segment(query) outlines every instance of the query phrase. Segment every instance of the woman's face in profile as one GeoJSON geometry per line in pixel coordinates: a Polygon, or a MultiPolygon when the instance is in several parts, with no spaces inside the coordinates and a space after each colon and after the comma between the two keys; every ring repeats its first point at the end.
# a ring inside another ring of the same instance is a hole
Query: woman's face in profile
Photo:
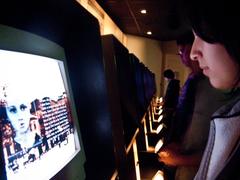
{"type": "Polygon", "coordinates": [[[238,81],[239,77],[239,72],[240,68],[239,66],[228,53],[226,49],[222,44],[216,43],[212,44],[205,41],[199,37],[195,34],[195,38],[192,46],[191,55],[191,59],[194,60],[198,61],[201,68],[202,70],[203,68],[203,73],[208,77],[213,87],[221,89],[230,89],[236,86],[236,82],[238,81]]]}
{"type": "Polygon", "coordinates": [[[20,133],[24,133],[28,130],[29,126],[30,116],[31,118],[30,109],[30,103],[23,102],[19,101],[8,101],[8,104],[6,109],[7,115],[9,119],[9,120],[14,128],[16,132],[20,133]]]}

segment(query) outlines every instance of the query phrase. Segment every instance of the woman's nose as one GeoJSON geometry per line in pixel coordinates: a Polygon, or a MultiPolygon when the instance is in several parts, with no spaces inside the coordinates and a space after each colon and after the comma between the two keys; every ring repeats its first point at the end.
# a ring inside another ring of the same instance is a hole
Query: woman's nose
{"type": "Polygon", "coordinates": [[[199,52],[198,47],[195,39],[194,42],[193,42],[191,50],[190,55],[191,60],[196,61],[199,59],[200,51],[199,52]]]}
{"type": "Polygon", "coordinates": [[[191,51],[190,56],[191,60],[196,61],[198,60],[198,57],[196,53],[192,53],[191,51]]]}

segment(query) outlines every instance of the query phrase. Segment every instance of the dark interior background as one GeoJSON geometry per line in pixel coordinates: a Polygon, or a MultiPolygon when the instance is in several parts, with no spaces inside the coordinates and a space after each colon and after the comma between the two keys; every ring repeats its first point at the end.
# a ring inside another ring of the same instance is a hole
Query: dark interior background
{"type": "Polygon", "coordinates": [[[183,15],[180,8],[180,4],[179,0],[96,0],[99,4],[104,10],[124,33],[129,34],[145,37],[151,38],[157,40],[166,41],[173,40],[185,32],[188,28],[184,20],[183,15]],[[140,11],[142,9],[147,9],[147,14],[141,14],[140,11]],[[152,31],[152,35],[147,35],[146,32],[148,31],[152,31]]]}

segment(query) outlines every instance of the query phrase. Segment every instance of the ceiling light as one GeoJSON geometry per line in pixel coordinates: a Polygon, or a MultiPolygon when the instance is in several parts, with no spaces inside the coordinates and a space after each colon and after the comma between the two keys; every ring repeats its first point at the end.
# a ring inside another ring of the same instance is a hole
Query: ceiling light
{"type": "Polygon", "coordinates": [[[140,12],[143,14],[146,14],[147,12],[147,10],[146,9],[142,9],[140,12]]]}
{"type": "Polygon", "coordinates": [[[153,33],[151,31],[147,31],[147,34],[150,35],[153,33]]]}

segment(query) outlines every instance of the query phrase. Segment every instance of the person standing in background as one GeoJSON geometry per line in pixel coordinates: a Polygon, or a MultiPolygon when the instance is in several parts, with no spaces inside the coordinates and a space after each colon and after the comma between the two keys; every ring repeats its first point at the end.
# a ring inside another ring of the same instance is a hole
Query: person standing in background
{"type": "Polygon", "coordinates": [[[175,112],[178,101],[180,89],[180,81],[176,79],[175,80],[175,75],[173,71],[170,69],[168,69],[164,71],[163,75],[166,81],[168,82],[165,94],[163,100],[163,113],[164,117],[162,121],[162,124],[163,122],[165,128],[164,135],[164,136],[168,136],[169,133],[171,128],[171,120],[174,113],[175,112]]]}
{"type": "Polygon", "coordinates": [[[164,71],[163,75],[165,79],[166,80],[168,81],[167,88],[164,97],[164,102],[163,107],[169,109],[175,109],[177,105],[179,95],[180,87],[180,81],[176,79],[175,80],[175,75],[173,71],[170,69],[168,69],[164,71]]]}

